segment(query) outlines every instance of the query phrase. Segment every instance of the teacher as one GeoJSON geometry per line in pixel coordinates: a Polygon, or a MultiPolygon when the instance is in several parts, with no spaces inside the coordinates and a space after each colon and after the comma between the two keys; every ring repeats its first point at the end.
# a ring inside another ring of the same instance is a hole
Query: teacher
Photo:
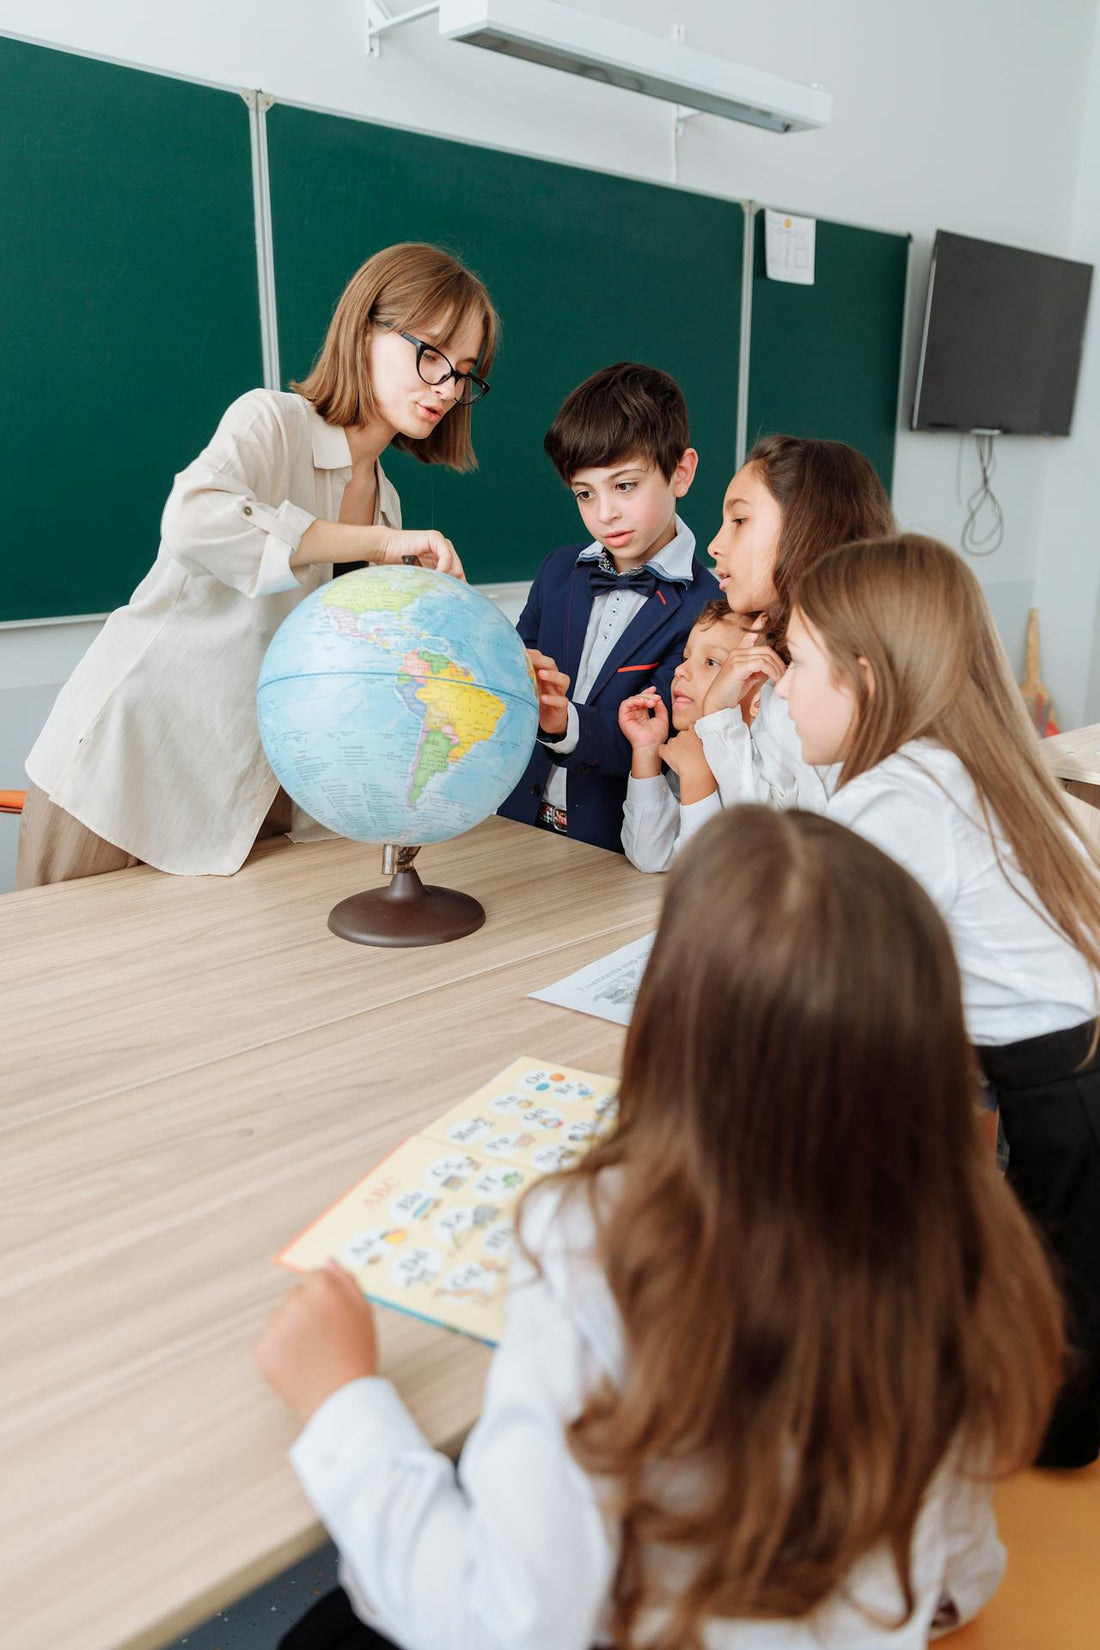
{"type": "Polygon", "coordinates": [[[240,867],[258,837],[289,829],[292,809],[262,753],[254,696],[263,653],[282,620],[310,592],[351,565],[396,563],[413,556],[420,565],[463,578],[462,566],[451,542],[435,530],[401,530],[400,502],[379,461],[387,445],[459,471],[474,468],[470,406],[486,392],[499,323],[484,284],[448,254],[430,245],[404,242],[375,254],[356,272],[338,302],[324,345],[309,375],[289,391],[251,390],[228,407],[209,445],[176,479],[164,511],[158,556],[126,606],[113,613],[61,692],[25,766],[31,782],[21,822],[15,887],[23,888],[121,869],[141,861],[173,874],[231,874],[240,867]]]}

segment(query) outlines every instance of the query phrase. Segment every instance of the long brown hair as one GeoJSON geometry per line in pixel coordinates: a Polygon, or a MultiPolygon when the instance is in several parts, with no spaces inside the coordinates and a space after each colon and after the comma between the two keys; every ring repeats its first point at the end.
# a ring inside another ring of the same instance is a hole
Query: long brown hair
{"type": "MultiPolygon", "coordinates": [[[[369,343],[372,326],[408,332],[430,320],[442,318],[449,334],[455,332],[469,319],[481,326],[483,339],[478,365],[479,374],[486,377],[493,362],[499,331],[498,317],[483,283],[451,255],[429,243],[399,243],[374,254],[355,272],[338,301],[324,343],[307,377],[289,387],[310,401],[325,421],[343,427],[361,424],[375,409],[369,371],[369,343]]],[[[459,471],[477,468],[472,443],[471,406],[457,403],[423,440],[396,434],[391,445],[426,463],[441,463],[459,471]]]]}
{"type": "Polygon", "coordinates": [[[885,1547],[911,1614],[910,1550],[922,1499],[939,1467],[954,1456],[977,1477],[1014,1470],[1031,1459],[1060,1379],[1061,1315],[1039,1245],[976,1129],[974,1072],[951,941],[933,904],[907,873],[871,844],[825,818],[746,805],[714,819],[678,860],[626,1043],[617,1132],[560,1180],[564,1199],[587,1193],[597,1231],[596,1253],[622,1320],[626,1358],[622,1384],[593,1387],[567,1435],[578,1464],[609,1487],[622,1544],[610,1602],[615,1645],[697,1650],[708,1618],[801,1618],[837,1591],[862,1555],[885,1547]],[[638,1639],[641,1616],[654,1608],[665,1616],[655,1636],[638,1639]]]}
{"type": "Polygon", "coordinates": [[[797,605],[857,698],[854,734],[837,783],[842,786],[912,740],[928,738],[954,752],[970,775],[996,848],[998,827],[1043,912],[1096,971],[1100,973],[1100,855],[1076,822],[1065,796],[1047,766],[977,579],[958,554],[932,538],[909,534],[848,545],[818,562],[797,587],[797,605]],[[860,657],[869,664],[874,688],[869,688],[860,657]]]}
{"type": "Polygon", "coordinates": [[[861,452],[841,442],[772,434],[757,440],[745,462],[754,467],[782,510],[782,523],[773,578],[778,600],[768,611],[767,633],[779,650],[785,653],[785,637],[794,591],[804,572],[824,553],[850,541],[893,533],[896,527],[890,500],[871,462],[861,452]]]}

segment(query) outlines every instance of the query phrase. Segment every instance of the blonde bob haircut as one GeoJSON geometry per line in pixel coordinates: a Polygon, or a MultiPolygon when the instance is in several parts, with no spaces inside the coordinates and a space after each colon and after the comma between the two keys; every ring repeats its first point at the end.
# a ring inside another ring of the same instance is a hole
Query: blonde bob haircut
{"type": "MultiPolygon", "coordinates": [[[[499,320],[483,282],[450,254],[425,242],[398,243],[373,255],[356,271],[339,299],[322,348],[306,378],[289,386],[309,401],[326,422],[342,427],[363,423],[375,410],[369,367],[369,344],[372,327],[414,332],[429,323],[443,325],[442,345],[471,319],[482,328],[482,344],[478,359],[479,375],[488,376],[499,334],[499,320]]],[[[398,432],[391,445],[425,463],[443,464],[460,472],[475,469],[470,406],[456,404],[424,439],[412,439],[398,432]]]]}

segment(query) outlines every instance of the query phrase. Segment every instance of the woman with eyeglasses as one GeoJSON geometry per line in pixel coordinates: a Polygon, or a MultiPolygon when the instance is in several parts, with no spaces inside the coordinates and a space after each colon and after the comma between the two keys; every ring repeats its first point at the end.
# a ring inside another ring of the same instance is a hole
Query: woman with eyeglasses
{"type": "Polygon", "coordinates": [[[175,874],[233,874],[259,838],[312,823],[295,812],[265,760],[257,728],[254,690],[265,649],[282,620],[312,589],[353,567],[409,561],[463,578],[454,545],[438,530],[402,530],[398,495],[381,468],[380,455],[389,446],[459,471],[474,468],[470,407],[486,392],[499,321],[483,283],[453,258],[429,244],[403,243],[376,253],[356,272],[338,302],[324,345],[309,375],[288,392],[252,390],[230,405],[206,449],[176,479],[164,510],[159,555],[126,606],[113,613],[60,694],[26,765],[31,784],[21,822],[16,888],[93,875],[143,862],[175,874]]]}

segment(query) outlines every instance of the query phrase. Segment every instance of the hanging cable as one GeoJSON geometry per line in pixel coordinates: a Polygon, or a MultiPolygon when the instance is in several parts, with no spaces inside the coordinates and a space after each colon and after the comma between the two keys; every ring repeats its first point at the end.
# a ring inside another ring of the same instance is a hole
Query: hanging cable
{"type": "Polygon", "coordinates": [[[1000,548],[1004,540],[1005,520],[1003,510],[992,488],[997,463],[994,448],[996,431],[974,431],[980,476],[978,485],[966,501],[967,514],[961,536],[961,546],[966,553],[974,557],[982,557],[990,555],[1000,548]],[[978,525],[984,513],[988,513],[989,523],[983,532],[978,525]]]}

